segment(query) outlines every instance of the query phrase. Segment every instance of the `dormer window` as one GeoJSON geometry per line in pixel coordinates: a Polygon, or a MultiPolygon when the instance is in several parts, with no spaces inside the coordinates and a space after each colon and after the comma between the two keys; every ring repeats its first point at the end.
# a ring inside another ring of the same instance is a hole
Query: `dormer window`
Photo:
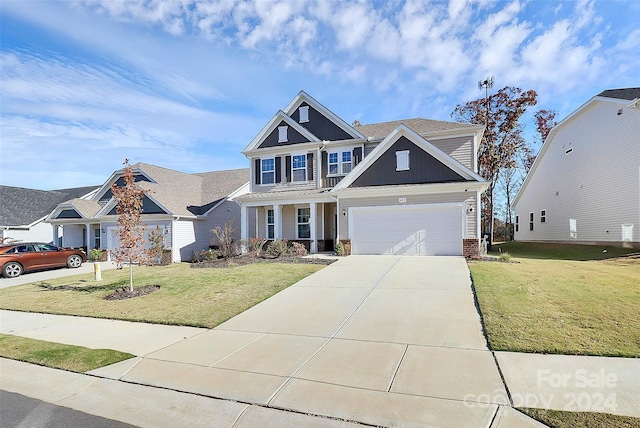
{"type": "Polygon", "coordinates": [[[288,141],[288,126],[279,126],[278,129],[278,141],[279,143],[288,141]]]}
{"type": "Polygon", "coordinates": [[[299,107],[299,123],[305,123],[309,121],[309,106],[303,106],[299,107]]]}
{"type": "Polygon", "coordinates": [[[409,155],[410,151],[408,150],[404,150],[406,151],[397,151],[396,154],[396,171],[406,171],[410,169],[409,159],[409,155]]]}

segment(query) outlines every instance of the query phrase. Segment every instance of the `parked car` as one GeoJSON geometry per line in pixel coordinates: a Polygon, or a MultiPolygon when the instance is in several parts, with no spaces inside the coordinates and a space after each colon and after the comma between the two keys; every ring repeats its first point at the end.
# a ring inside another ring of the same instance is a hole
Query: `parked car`
{"type": "Polygon", "coordinates": [[[86,259],[86,254],[81,249],[64,248],[49,244],[43,243],[21,242],[4,245],[0,245],[0,263],[2,275],[9,278],[17,277],[26,271],[66,266],[70,268],[79,268],[86,259]]]}

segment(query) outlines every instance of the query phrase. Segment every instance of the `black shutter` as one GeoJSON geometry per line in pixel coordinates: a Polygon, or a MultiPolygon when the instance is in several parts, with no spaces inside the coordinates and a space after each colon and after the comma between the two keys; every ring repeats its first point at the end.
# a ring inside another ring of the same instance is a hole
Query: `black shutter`
{"type": "Polygon", "coordinates": [[[275,157],[275,181],[276,183],[280,183],[281,181],[281,157],[275,157]]]}
{"type": "Polygon", "coordinates": [[[313,160],[314,158],[313,153],[308,153],[307,156],[307,180],[310,181],[314,179],[313,174],[313,160]]]}
{"type": "Polygon", "coordinates": [[[328,153],[326,152],[322,152],[321,157],[321,171],[322,177],[326,177],[328,172],[328,153]]]}
{"type": "Polygon", "coordinates": [[[353,154],[354,166],[358,165],[358,163],[360,163],[362,159],[362,149],[361,147],[357,147],[353,149],[353,154]]]}
{"type": "Polygon", "coordinates": [[[291,182],[291,175],[292,161],[291,156],[286,156],[285,161],[285,170],[286,182],[291,182]]]}
{"type": "Polygon", "coordinates": [[[261,185],[261,163],[260,159],[255,159],[255,184],[259,185],[260,183],[261,185]]]}

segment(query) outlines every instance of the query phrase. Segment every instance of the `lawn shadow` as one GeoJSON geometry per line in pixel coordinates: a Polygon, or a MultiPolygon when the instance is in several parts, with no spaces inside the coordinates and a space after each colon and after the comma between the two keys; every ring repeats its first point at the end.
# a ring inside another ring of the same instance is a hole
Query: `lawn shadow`
{"type": "Polygon", "coordinates": [[[513,257],[536,259],[579,261],[604,260],[636,254],[640,254],[638,249],[618,247],[609,245],[594,245],[551,243],[540,243],[512,241],[507,243],[494,244],[492,250],[489,255],[499,256],[501,252],[508,253],[513,257]]]}

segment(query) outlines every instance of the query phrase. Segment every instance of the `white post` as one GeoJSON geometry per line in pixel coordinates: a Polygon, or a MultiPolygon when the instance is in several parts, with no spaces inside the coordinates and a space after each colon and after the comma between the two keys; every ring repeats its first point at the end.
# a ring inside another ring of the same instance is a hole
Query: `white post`
{"type": "Polygon", "coordinates": [[[314,202],[310,202],[310,234],[311,239],[310,250],[311,253],[317,253],[317,223],[316,225],[317,217],[317,204],[314,202]]]}
{"type": "Polygon", "coordinates": [[[92,235],[91,234],[91,224],[87,224],[85,230],[86,239],[87,255],[88,255],[90,250],[92,249],[91,240],[92,235]]]}
{"type": "Polygon", "coordinates": [[[53,241],[54,245],[60,245],[59,238],[59,226],[56,224],[54,224],[53,227],[53,241]]]}
{"type": "Polygon", "coordinates": [[[282,223],[282,206],[280,205],[275,205],[273,206],[274,212],[274,239],[281,239],[283,238],[282,223]]]}
{"type": "MultiPolygon", "coordinates": [[[[241,240],[246,243],[249,238],[249,224],[248,207],[245,205],[241,205],[241,240]]],[[[242,253],[246,253],[248,249],[247,248],[246,244],[242,244],[242,253]]]]}

